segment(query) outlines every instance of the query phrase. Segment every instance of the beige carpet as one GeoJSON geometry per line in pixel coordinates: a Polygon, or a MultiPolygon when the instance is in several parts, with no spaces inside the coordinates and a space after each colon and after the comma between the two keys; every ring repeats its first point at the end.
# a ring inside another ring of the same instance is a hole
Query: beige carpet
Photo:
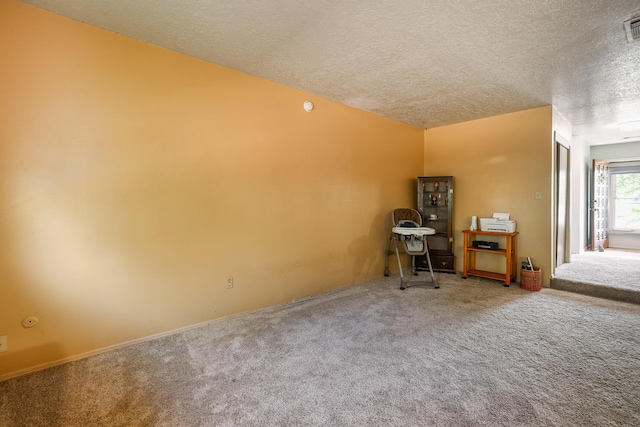
{"type": "Polygon", "coordinates": [[[538,292],[522,291],[517,285],[505,289],[500,282],[474,278],[463,280],[455,275],[437,274],[441,288],[415,286],[401,292],[398,276],[383,278],[301,301],[212,323],[204,327],[150,341],[0,383],[0,426],[448,426],[640,426],[640,306],[549,289],[538,292]]]}
{"type": "Polygon", "coordinates": [[[604,252],[592,251],[572,255],[570,263],[564,264],[556,269],[556,273],[551,282],[551,287],[555,289],[570,291],[598,297],[640,304],[640,253],[606,249],[604,252]]]}

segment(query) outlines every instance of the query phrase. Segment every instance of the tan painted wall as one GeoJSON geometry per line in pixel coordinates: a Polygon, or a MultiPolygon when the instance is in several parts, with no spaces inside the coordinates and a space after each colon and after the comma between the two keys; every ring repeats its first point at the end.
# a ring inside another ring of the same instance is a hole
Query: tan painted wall
{"type": "Polygon", "coordinates": [[[413,205],[415,179],[422,171],[424,131],[231,70],[136,41],[9,0],[0,0],[0,169],[2,184],[0,196],[0,335],[9,335],[9,352],[0,353],[0,377],[111,346],[241,312],[285,302],[381,276],[392,208],[413,205]],[[23,317],[39,316],[39,324],[30,330],[20,326],[23,317]],[[302,107],[307,98],[315,103],[315,111],[307,114],[302,107]],[[233,275],[234,289],[226,290],[226,278],[233,275]]]}
{"type": "MultiPolygon", "coordinates": [[[[550,281],[551,245],[552,151],[552,106],[540,108],[425,130],[425,175],[454,175],[454,238],[456,270],[463,271],[463,230],[469,228],[472,216],[489,217],[495,212],[508,212],[517,223],[518,239],[518,273],[521,260],[530,255],[535,265],[542,266],[543,284],[548,285],[550,281]],[[534,200],[535,192],[541,192],[541,200],[534,200]]],[[[494,255],[478,254],[478,268],[504,272],[504,258],[494,255]]]]}

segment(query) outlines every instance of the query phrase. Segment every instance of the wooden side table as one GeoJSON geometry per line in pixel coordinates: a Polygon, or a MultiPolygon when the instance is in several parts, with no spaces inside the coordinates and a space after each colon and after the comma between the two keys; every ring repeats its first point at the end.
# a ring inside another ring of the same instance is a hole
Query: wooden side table
{"type": "Polygon", "coordinates": [[[511,282],[516,280],[517,269],[516,260],[517,236],[519,232],[507,233],[486,231],[474,230],[463,230],[464,240],[464,257],[463,278],[470,276],[475,276],[503,281],[505,288],[509,286],[511,282]],[[482,270],[476,268],[476,252],[488,253],[505,256],[505,274],[490,271],[482,270]],[[496,236],[505,238],[505,248],[493,249],[475,248],[472,243],[477,236],[496,236]]]}

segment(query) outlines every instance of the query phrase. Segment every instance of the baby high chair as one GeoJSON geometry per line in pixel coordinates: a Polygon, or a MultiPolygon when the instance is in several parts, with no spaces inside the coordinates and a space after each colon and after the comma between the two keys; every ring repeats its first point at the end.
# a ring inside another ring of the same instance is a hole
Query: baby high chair
{"type": "Polygon", "coordinates": [[[435,288],[439,288],[434,275],[431,262],[428,251],[427,236],[435,234],[434,228],[422,227],[422,217],[416,210],[407,208],[399,208],[392,211],[392,221],[393,227],[387,244],[387,248],[385,260],[385,276],[389,276],[388,263],[388,256],[394,253],[389,250],[392,240],[395,246],[395,252],[398,263],[400,273],[401,283],[400,289],[404,289],[408,286],[409,280],[405,280],[401,263],[398,242],[401,242],[405,252],[411,256],[411,274],[416,275],[415,260],[415,255],[426,255],[428,265],[431,278],[435,288]]]}

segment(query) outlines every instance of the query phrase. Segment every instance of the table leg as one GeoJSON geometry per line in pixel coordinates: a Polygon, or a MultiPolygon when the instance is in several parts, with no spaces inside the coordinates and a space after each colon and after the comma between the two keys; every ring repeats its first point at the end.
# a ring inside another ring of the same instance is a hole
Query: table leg
{"type": "Polygon", "coordinates": [[[468,248],[468,233],[464,232],[463,246],[464,244],[463,251],[463,273],[462,277],[466,279],[467,277],[469,252],[467,248],[468,248]]]}
{"type": "Polygon", "coordinates": [[[512,240],[510,236],[506,236],[506,250],[505,257],[506,255],[505,278],[505,286],[507,287],[510,285],[512,273],[512,240]]]}

